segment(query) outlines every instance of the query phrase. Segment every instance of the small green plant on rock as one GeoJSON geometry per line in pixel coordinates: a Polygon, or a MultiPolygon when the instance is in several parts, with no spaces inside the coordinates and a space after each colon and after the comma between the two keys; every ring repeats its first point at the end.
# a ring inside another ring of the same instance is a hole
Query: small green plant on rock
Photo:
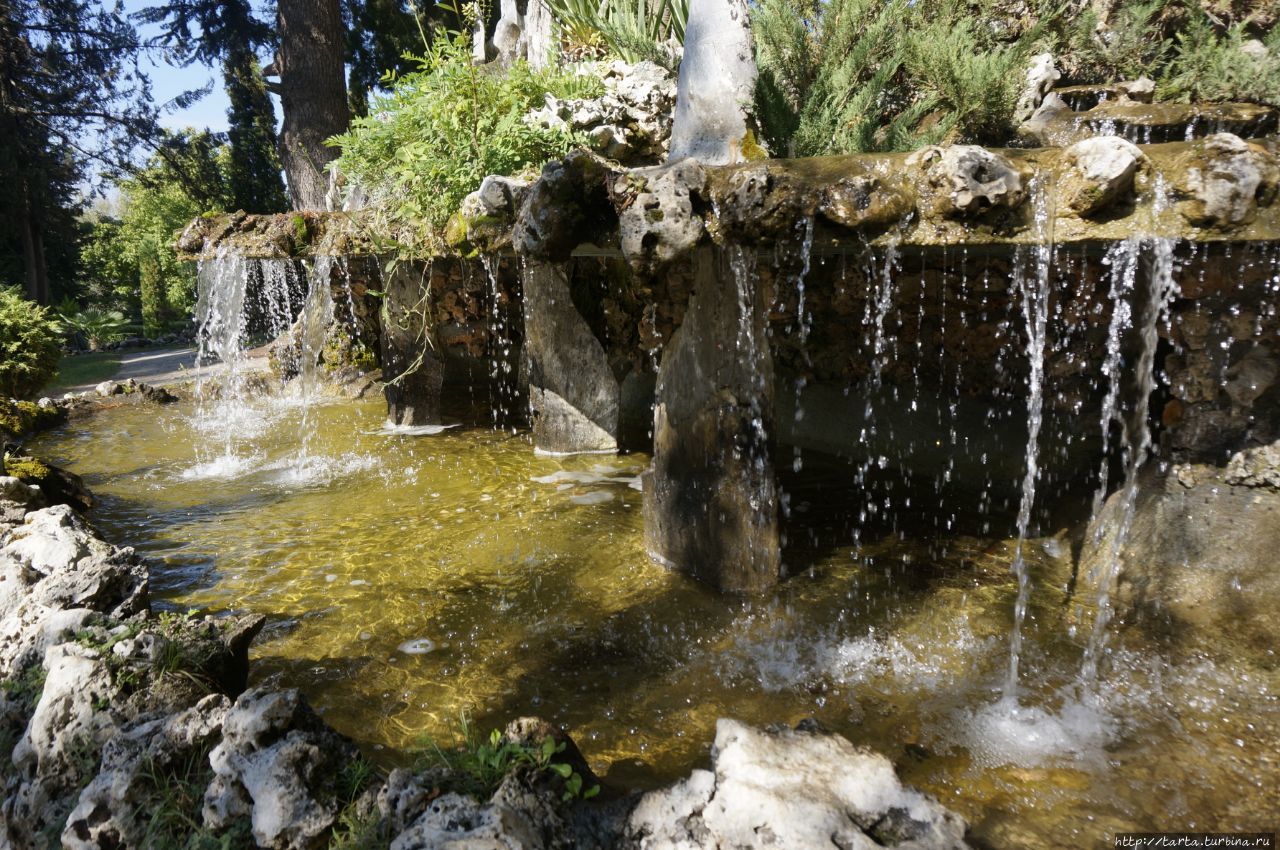
{"type": "Polygon", "coordinates": [[[550,774],[563,781],[562,799],[566,802],[576,799],[591,799],[601,791],[597,784],[584,789],[584,778],[570,765],[554,758],[564,752],[565,744],[549,736],[534,744],[506,740],[499,730],[492,730],[487,738],[480,737],[464,711],[460,718],[461,742],[444,749],[429,739],[424,752],[424,767],[444,768],[452,778],[450,789],[484,800],[490,798],[508,775],[519,770],[550,774]]]}

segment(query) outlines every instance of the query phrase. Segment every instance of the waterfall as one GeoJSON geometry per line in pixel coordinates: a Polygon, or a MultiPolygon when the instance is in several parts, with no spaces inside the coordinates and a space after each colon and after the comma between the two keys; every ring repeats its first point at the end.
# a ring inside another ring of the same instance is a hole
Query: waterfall
{"type": "Polygon", "coordinates": [[[867,479],[873,464],[885,465],[888,460],[872,455],[876,430],[874,418],[874,405],[882,383],[886,343],[885,322],[893,303],[894,279],[899,270],[901,225],[898,230],[891,233],[881,263],[877,263],[872,254],[869,269],[869,276],[876,286],[874,297],[867,300],[863,321],[870,329],[872,340],[870,370],[865,393],[864,421],[859,440],[866,450],[855,474],[856,487],[865,495],[853,541],[856,548],[861,546],[861,526],[878,511],[879,506],[868,496],[867,479]]]}
{"type": "Polygon", "coordinates": [[[1108,381],[1108,388],[1103,401],[1101,417],[1101,457],[1098,488],[1093,503],[1092,516],[1096,521],[1107,494],[1109,474],[1110,427],[1118,418],[1118,406],[1122,380],[1122,337],[1132,324],[1132,310],[1130,299],[1134,291],[1138,266],[1142,247],[1142,239],[1136,236],[1110,246],[1102,262],[1110,269],[1110,282],[1109,296],[1112,308],[1112,316],[1109,324],[1103,372],[1108,381]]]}
{"type": "MultiPolygon", "coordinates": [[[[1149,279],[1146,298],[1141,317],[1138,360],[1134,372],[1137,383],[1132,410],[1128,418],[1121,421],[1124,440],[1125,479],[1121,486],[1114,531],[1097,575],[1093,577],[1097,587],[1097,608],[1092,632],[1084,654],[1079,681],[1083,688],[1091,687],[1096,679],[1101,656],[1105,651],[1107,628],[1112,615],[1110,593],[1119,570],[1120,560],[1135,518],[1139,475],[1151,452],[1152,443],[1148,412],[1149,400],[1156,384],[1155,361],[1161,321],[1168,321],[1170,308],[1178,289],[1173,273],[1174,239],[1153,238],[1145,241],[1150,248],[1145,258],[1149,279]]],[[[1097,522],[1100,509],[1094,513],[1097,522]]]]}
{"type": "Polygon", "coordinates": [[[1030,578],[1024,556],[1024,548],[1036,495],[1038,476],[1039,435],[1043,419],[1043,390],[1048,311],[1050,296],[1050,275],[1054,254],[1050,192],[1037,180],[1032,185],[1036,244],[1029,249],[1019,248],[1014,261],[1015,285],[1021,297],[1021,307],[1026,333],[1026,354],[1030,369],[1027,403],[1028,435],[1025,451],[1025,471],[1017,520],[1017,539],[1012,567],[1018,586],[1011,632],[1008,675],[1004,689],[1005,700],[1016,701],[1023,626],[1030,597],[1030,578]],[[1033,255],[1029,262],[1025,254],[1029,252],[1033,255]]]}
{"type": "MultiPolygon", "coordinates": [[[[808,338],[811,327],[811,318],[806,309],[806,298],[805,284],[811,267],[815,220],[813,214],[804,218],[797,227],[801,234],[800,255],[801,267],[796,277],[795,284],[797,295],[797,332],[801,353],[801,360],[805,368],[811,369],[813,365],[812,357],[808,349],[808,338]]],[[[795,410],[794,418],[797,423],[804,418],[802,395],[806,382],[805,375],[797,375],[795,379],[795,410]]],[[[803,466],[801,449],[797,445],[793,450],[793,470],[799,474],[803,466]]]]}
{"type": "Polygon", "coordinates": [[[298,463],[301,467],[310,460],[317,428],[313,409],[319,398],[321,361],[328,331],[334,317],[334,306],[331,286],[334,258],[321,255],[315,259],[309,271],[308,292],[299,323],[299,371],[297,381],[297,390],[302,412],[301,419],[298,463]]]}

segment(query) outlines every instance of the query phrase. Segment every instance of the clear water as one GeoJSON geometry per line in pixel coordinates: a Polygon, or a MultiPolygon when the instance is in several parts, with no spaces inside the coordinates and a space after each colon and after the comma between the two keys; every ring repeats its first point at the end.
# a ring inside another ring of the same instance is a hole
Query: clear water
{"type": "MultiPolygon", "coordinates": [[[[903,775],[970,819],[978,839],[993,847],[1101,847],[1117,829],[1262,829],[1280,810],[1280,673],[1186,634],[1167,646],[1137,629],[1115,629],[1089,699],[1076,699],[1073,688],[1094,614],[1089,601],[1068,598],[1068,545],[1029,538],[1021,553],[1034,586],[1024,626],[1018,705],[1001,702],[1017,584],[1010,571],[1015,541],[936,535],[936,525],[812,553],[812,565],[765,598],[749,603],[722,598],[649,562],[642,550],[639,482],[645,456],[554,458],[534,455],[526,435],[492,430],[488,410],[454,411],[457,427],[408,433],[385,429],[382,402],[327,402],[314,408],[313,465],[297,466],[298,407],[258,400],[242,420],[254,426],[238,434],[235,470],[202,465],[194,404],[112,410],[41,439],[31,447],[81,472],[102,501],[93,518],[106,535],[155,558],[153,592],[164,604],[264,613],[271,623],[254,647],[254,675],[302,688],[326,719],[390,765],[425,735],[447,737],[464,707],[487,728],[522,714],[539,714],[570,730],[598,772],[625,786],[649,787],[705,764],[717,716],[764,724],[814,717],[853,740],[886,752],[903,775]]],[[[793,516],[857,510],[858,500],[807,506],[794,497],[793,516]]]]}

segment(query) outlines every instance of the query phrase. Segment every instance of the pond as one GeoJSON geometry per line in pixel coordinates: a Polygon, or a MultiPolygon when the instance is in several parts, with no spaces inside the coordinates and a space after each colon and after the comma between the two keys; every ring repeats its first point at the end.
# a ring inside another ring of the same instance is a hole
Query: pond
{"type": "MultiPolygon", "coordinates": [[[[269,624],[254,646],[254,677],[300,688],[323,716],[385,766],[406,762],[413,748],[454,737],[463,711],[485,731],[519,715],[538,714],[570,732],[600,775],[624,787],[654,787],[706,764],[716,717],[789,725],[807,717],[890,756],[903,776],[970,820],[975,838],[995,847],[1094,845],[1116,830],[1246,828],[1280,810],[1280,680],[1272,654],[1241,660],[1187,639],[1172,641],[1117,624],[1096,686],[1081,689],[1077,681],[1094,611],[1070,594],[1070,549],[1061,538],[1031,539],[1023,549],[1034,583],[1024,634],[1020,704],[1002,702],[1016,585],[1010,571],[1015,541],[947,532],[924,520],[863,537],[860,546],[827,542],[806,552],[801,569],[769,596],[749,601],[723,597],[650,561],[644,549],[641,512],[644,455],[553,457],[537,455],[526,433],[494,428],[481,403],[453,411],[455,427],[397,431],[385,427],[383,401],[327,401],[307,408],[295,399],[263,397],[223,416],[190,401],[162,408],[123,406],[44,436],[30,447],[84,476],[100,501],[91,519],[108,538],[152,558],[152,595],[163,605],[266,614],[269,624]]],[[[818,488],[790,494],[792,517],[844,537],[842,501],[818,488]]]]}

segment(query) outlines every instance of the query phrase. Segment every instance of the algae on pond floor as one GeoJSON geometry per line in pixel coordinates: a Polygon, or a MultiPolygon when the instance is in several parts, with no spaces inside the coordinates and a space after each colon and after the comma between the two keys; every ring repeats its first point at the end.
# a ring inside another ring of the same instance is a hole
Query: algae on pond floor
{"type": "MultiPolygon", "coordinates": [[[[314,409],[313,463],[297,465],[298,408],[287,400],[254,400],[231,445],[239,465],[201,465],[192,444],[209,439],[190,405],[113,410],[33,442],[32,449],[83,474],[102,500],[93,518],[109,537],[154,557],[153,594],[176,605],[264,613],[271,621],[255,648],[254,675],[300,686],[326,720],[392,764],[424,734],[446,739],[462,707],[470,708],[481,728],[499,727],[515,715],[538,714],[570,730],[599,774],[623,785],[652,786],[702,764],[717,716],[762,724],[814,717],[853,740],[886,752],[904,776],[971,820],[976,836],[994,846],[1085,846],[1119,829],[1248,828],[1280,808],[1280,766],[1272,751],[1280,733],[1280,681],[1274,664],[1223,657],[1213,646],[1157,642],[1131,629],[1113,636],[1095,696],[1082,699],[1072,690],[1094,612],[1068,593],[1069,559],[1063,542],[1028,540],[1023,554],[1036,587],[1026,619],[1021,686],[1034,710],[991,708],[1005,675],[1014,585],[1008,575],[1012,542],[938,533],[923,524],[852,547],[831,545],[808,553],[811,566],[759,601],[734,602],[652,564],[642,549],[639,481],[646,456],[555,458],[534,456],[527,438],[464,423],[490,421],[485,410],[457,427],[415,437],[383,429],[382,402],[332,402],[314,409]]],[[[795,495],[794,517],[830,515],[831,507],[795,495]]]]}

